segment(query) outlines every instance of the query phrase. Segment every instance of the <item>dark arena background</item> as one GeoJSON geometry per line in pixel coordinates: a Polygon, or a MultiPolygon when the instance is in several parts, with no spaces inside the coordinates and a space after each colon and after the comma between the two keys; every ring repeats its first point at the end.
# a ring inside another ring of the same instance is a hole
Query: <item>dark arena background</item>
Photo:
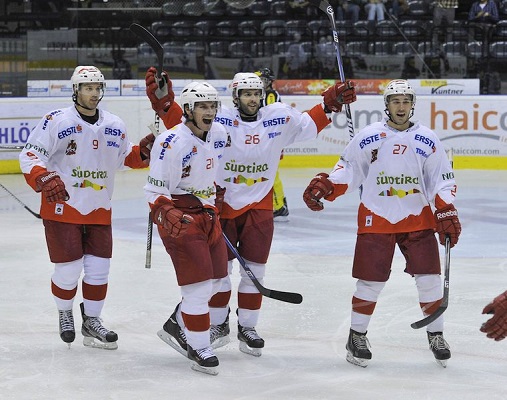
{"type": "MultiPolygon", "coordinates": [[[[164,46],[164,67],[171,71],[171,78],[214,79],[231,79],[234,73],[269,66],[278,79],[336,79],[338,75],[330,25],[326,15],[307,1],[259,0],[129,0],[97,0],[9,1],[1,0],[0,5],[0,97],[26,96],[28,80],[68,79],[76,65],[97,65],[105,74],[107,79],[134,79],[143,77],[147,67],[156,63],[156,57],[151,48],[128,29],[133,22],[148,28],[164,46]]],[[[360,79],[389,79],[402,77],[407,79],[476,78],[481,79],[481,94],[499,94],[507,91],[500,83],[506,80],[503,65],[507,58],[507,0],[496,0],[500,21],[490,26],[469,23],[470,0],[459,1],[453,24],[433,25],[433,2],[427,0],[387,0],[383,3],[384,20],[368,20],[367,1],[351,0],[359,6],[358,20],[350,19],[342,0],[329,1],[334,9],[346,78],[360,79]]]]}

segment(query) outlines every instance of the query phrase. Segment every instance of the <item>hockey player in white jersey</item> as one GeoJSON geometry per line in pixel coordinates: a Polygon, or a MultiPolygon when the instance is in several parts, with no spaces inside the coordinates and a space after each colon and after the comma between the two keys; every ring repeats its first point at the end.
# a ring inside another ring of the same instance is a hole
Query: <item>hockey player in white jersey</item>
{"type": "MultiPolygon", "coordinates": [[[[323,104],[319,103],[306,113],[282,103],[275,103],[259,108],[265,93],[262,81],[256,73],[237,73],[231,84],[234,108],[222,107],[215,120],[226,128],[230,136],[230,143],[225,149],[220,165],[217,184],[226,189],[223,207],[220,217],[224,232],[237,249],[262,285],[274,231],[273,212],[273,185],[280,160],[280,154],[283,148],[295,142],[314,139],[320,131],[330,123],[329,113],[341,111],[342,105],[356,100],[354,82],[340,82],[323,92],[323,104]]],[[[240,268],[241,278],[238,289],[238,317],[237,334],[241,351],[256,356],[261,356],[264,341],[256,331],[262,300],[262,296],[244,271],[240,268]]],[[[229,304],[232,289],[231,276],[234,256],[229,250],[229,275],[222,279],[220,291],[210,300],[211,342],[215,348],[226,344],[229,340],[229,304]]],[[[155,69],[149,69],[146,76],[147,92],[153,107],[168,126],[167,120],[175,115],[157,107],[155,69]]]]}
{"type": "Polygon", "coordinates": [[[82,288],[83,302],[80,306],[83,320],[81,329],[85,345],[107,349],[117,349],[118,334],[103,327],[100,317],[107,293],[110,262],[112,254],[111,205],[116,170],[131,168],[145,168],[149,165],[150,148],[155,136],[151,134],[142,139],[139,145],[133,145],[128,139],[126,126],[119,117],[101,109],[97,108],[104,94],[106,83],[100,70],[93,66],[78,66],[71,77],[74,105],[47,113],[32,131],[19,157],[21,169],[29,185],[37,192],[41,192],[41,211],[50,260],[54,263],[54,272],[51,278],[51,289],[59,314],[59,327],[61,339],[69,345],[75,340],[73,305],[81,273],[84,269],[82,288]]]}
{"type": "MultiPolygon", "coordinates": [[[[347,346],[347,361],[365,368],[372,356],[366,333],[379,296],[390,275],[393,256],[397,244],[406,261],[406,272],[414,277],[419,296],[420,306],[424,315],[432,314],[439,306],[442,299],[441,271],[438,246],[434,231],[438,233],[440,243],[444,245],[446,236],[450,237],[450,247],[456,245],[462,228],[454,204],[456,184],[451,166],[443,146],[435,133],[418,122],[410,122],[416,103],[416,93],[406,80],[393,80],[387,85],[384,94],[387,118],[364,128],[353,138],[330,174],[320,172],[310,183],[303,194],[304,201],[311,210],[320,211],[324,207],[321,199],[332,201],[343,194],[362,188],[358,213],[358,230],[352,274],[357,280],[356,289],[352,299],[351,326],[347,346]]],[[[427,326],[427,335],[430,347],[438,363],[444,366],[451,355],[449,347],[443,336],[444,320],[441,316],[427,326]]]]}
{"type": "Polygon", "coordinates": [[[217,90],[207,83],[192,82],[182,90],[180,103],[183,108],[185,121],[162,133],[155,141],[151,156],[150,172],[144,189],[160,236],[174,267],[182,299],[158,334],[160,338],[193,361],[192,368],[198,371],[216,375],[219,362],[211,347],[210,338],[210,319],[208,301],[218,291],[220,280],[227,275],[227,250],[223,238],[216,205],[216,188],[215,184],[220,162],[226,147],[231,144],[223,126],[214,122],[220,103],[217,90]]]}

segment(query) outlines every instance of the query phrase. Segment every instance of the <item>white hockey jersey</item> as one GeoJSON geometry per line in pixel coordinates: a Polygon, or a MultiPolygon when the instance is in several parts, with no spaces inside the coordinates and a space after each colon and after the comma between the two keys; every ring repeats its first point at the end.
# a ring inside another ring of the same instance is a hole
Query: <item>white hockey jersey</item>
{"type": "Polygon", "coordinates": [[[154,204],[161,195],[171,200],[172,195],[183,194],[194,194],[206,206],[214,206],[215,194],[215,183],[221,158],[228,141],[227,131],[218,122],[213,124],[204,141],[196,137],[185,124],[181,123],[159,135],[154,142],[151,152],[150,170],[147,182],[144,188],[146,197],[149,203],[154,204]]]}
{"type": "MultiPolygon", "coordinates": [[[[283,148],[295,142],[303,141],[315,138],[320,130],[330,123],[320,104],[316,106],[308,113],[303,113],[294,108],[282,103],[273,103],[260,109],[257,120],[253,122],[243,122],[236,108],[222,107],[215,121],[221,123],[226,129],[230,136],[230,144],[226,148],[220,166],[217,184],[226,188],[222,218],[233,218],[250,208],[257,206],[270,192],[273,186],[283,148]]],[[[266,209],[272,209],[272,197],[265,205],[266,209]]]]}
{"type": "Polygon", "coordinates": [[[386,120],[371,124],[359,132],[346,147],[340,159],[329,176],[329,180],[336,185],[334,193],[326,198],[332,200],[341,194],[361,188],[361,200],[358,213],[358,233],[385,233],[408,232],[434,228],[435,224],[431,204],[439,208],[454,201],[456,186],[453,171],[442,144],[433,131],[417,122],[405,131],[399,131],[389,127],[386,120]]]}
{"type": "Polygon", "coordinates": [[[120,169],[133,168],[145,168],[140,156],[139,147],[129,142],[125,124],[119,117],[103,110],[99,110],[99,120],[93,125],[83,120],[74,106],[50,112],[38,123],[29,136],[26,144],[19,156],[20,166],[29,185],[36,190],[35,179],[42,173],[49,171],[56,171],[65,184],[66,189],[70,197],[65,203],[48,203],[42,195],[41,210],[41,218],[63,222],[81,224],[98,224],[107,225],[111,224],[111,202],[116,171],[120,169]]]}

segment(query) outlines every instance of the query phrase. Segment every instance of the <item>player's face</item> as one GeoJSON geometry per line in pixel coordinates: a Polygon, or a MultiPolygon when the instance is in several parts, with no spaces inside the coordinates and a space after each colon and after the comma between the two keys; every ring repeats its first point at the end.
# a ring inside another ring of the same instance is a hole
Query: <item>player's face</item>
{"type": "Polygon", "coordinates": [[[240,108],[245,114],[250,115],[256,114],[259,109],[262,95],[262,91],[259,89],[243,89],[240,93],[239,98],[240,108]]]}
{"type": "Polygon", "coordinates": [[[193,119],[198,128],[204,131],[208,131],[211,127],[218,110],[218,106],[217,102],[213,101],[206,101],[202,102],[198,102],[194,103],[194,108],[192,112],[193,119]]]}
{"type": "Polygon", "coordinates": [[[78,100],[78,104],[80,104],[90,109],[95,109],[100,101],[103,95],[103,85],[99,83],[85,83],[80,85],[77,95],[78,100]]]}
{"type": "Polygon", "coordinates": [[[408,123],[410,117],[413,104],[411,96],[407,95],[391,95],[389,99],[387,107],[389,114],[393,122],[398,125],[404,125],[408,123]]]}

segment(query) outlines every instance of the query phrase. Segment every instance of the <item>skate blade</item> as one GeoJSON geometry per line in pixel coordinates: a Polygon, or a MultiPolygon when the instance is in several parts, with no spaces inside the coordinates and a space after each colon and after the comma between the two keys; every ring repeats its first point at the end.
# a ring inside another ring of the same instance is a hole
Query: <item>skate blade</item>
{"type": "Polygon", "coordinates": [[[289,217],[287,216],[278,216],[274,217],[274,222],[289,222],[289,217]]]}
{"type": "Polygon", "coordinates": [[[212,349],[217,349],[224,346],[228,344],[231,340],[229,336],[224,336],[215,340],[211,345],[212,349]]]}
{"type": "Polygon", "coordinates": [[[352,355],[352,353],[348,352],[346,358],[347,361],[352,364],[363,368],[366,368],[368,365],[369,360],[365,359],[357,358],[352,355]]]}
{"type": "Polygon", "coordinates": [[[99,340],[92,337],[84,336],[83,341],[84,346],[89,347],[108,350],[116,350],[118,347],[117,342],[103,342],[99,340]]]}
{"type": "Polygon", "coordinates": [[[187,354],[187,350],[183,349],[180,345],[179,343],[175,342],[172,336],[162,329],[157,332],[157,336],[163,341],[174,349],[181,354],[186,358],[188,358],[187,354]]]}
{"type": "Polygon", "coordinates": [[[447,360],[441,360],[435,359],[438,365],[439,365],[444,368],[448,367],[447,366],[447,360]]]}
{"type": "Polygon", "coordinates": [[[262,354],[262,349],[260,348],[252,348],[248,346],[245,342],[240,341],[239,344],[239,350],[244,353],[250,355],[257,357],[260,357],[262,354]]]}
{"type": "Polygon", "coordinates": [[[191,367],[192,370],[214,376],[218,375],[219,371],[218,372],[218,367],[207,367],[201,366],[195,362],[192,362],[191,367]]]}

